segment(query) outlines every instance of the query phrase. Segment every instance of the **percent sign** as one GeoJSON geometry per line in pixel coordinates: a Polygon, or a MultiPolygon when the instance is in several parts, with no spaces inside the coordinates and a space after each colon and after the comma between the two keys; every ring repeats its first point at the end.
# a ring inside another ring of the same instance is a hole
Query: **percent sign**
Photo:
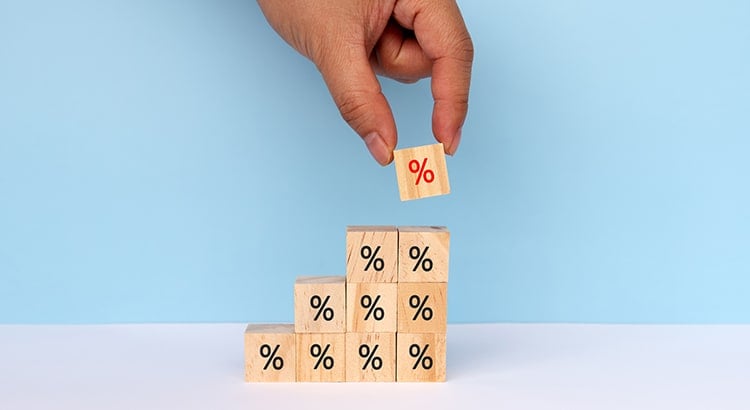
{"type": "Polygon", "coordinates": [[[364,364],[361,369],[364,370],[369,366],[375,370],[381,370],[383,363],[382,358],[376,355],[379,345],[376,343],[372,349],[366,344],[362,344],[359,348],[359,356],[364,359],[366,359],[364,364]]]}
{"type": "Polygon", "coordinates": [[[324,369],[329,370],[333,369],[334,363],[334,357],[327,355],[330,348],[330,344],[326,344],[324,348],[319,344],[313,344],[310,349],[310,353],[312,357],[318,359],[314,366],[314,369],[318,369],[322,363],[324,369]]]}
{"type": "Polygon", "coordinates": [[[377,246],[373,252],[372,248],[366,245],[361,248],[360,254],[362,258],[368,261],[363,271],[368,271],[371,266],[378,272],[383,271],[384,267],[384,260],[377,256],[381,248],[380,246],[377,246]]]}
{"type": "Polygon", "coordinates": [[[430,272],[433,267],[433,263],[432,259],[426,257],[429,247],[430,246],[426,246],[423,250],[416,246],[412,246],[409,250],[409,255],[411,259],[416,261],[416,263],[412,269],[413,272],[415,272],[421,267],[424,272],[430,272]]]}
{"type": "Polygon", "coordinates": [[[426,168],[427,163],[427,159],[425,156],[421,164],[415,159],[410,161],[408,165],[409,171],[413,173],[417,174],[417,177],[415,185],[419,185],[420,180],[424,180],[426,183],[430,183],[434,181],[435,176],[433,170],[426,168]]]}
{"type": "Polygon", "coordinates": [[[331,321],[334,317],[334,310],[330,307],[326,307],[330,299],[330,294],[324,300],[318,295],[313,295],[310,300],[310,305],[312,308],[317,310],[313,320],[317,321],[322,314],[324,321],[331,321]]]}
{"type": "Polygon", "coordinates": [[[271,346],[267,344],[263,344],[260,348],[260,356],[267,360],[262,370],[267,370],[270,365],[276,370],[280,370],[283,368],[284,364],[283,358],[277,355],[280,346],[278,343],[272,350],[271,346]]]}
{"type": "Polygon", "coordinates": [[[433,365],[433,361],[432,357],[426,355],[429,348],[429,344],[426,344],[423,349],[417,344],[412,344],[409,349],[409,353],[410,357],[417,359],[411,369],[416,370],[420,365],[425,370],[431,369],[433,365]]]}
{"type": "Polygon", "coordinates": [[[368,320],[371,316],[377,321],[381,321],[384,317],[384,309],[378,306],[378,302],[380,301],[381,297],[380,295],[376,296],[374,300],[369,295],[365,295],[361,297],[360,303],[361,307],[368,310],[365,316],[364,320],[368,320]]]}
{"type": "Polygon", "coordinates": [[[414,322],[421,316],[422,320],[429,321],[433,318],[433,312],[432,308],[425,306],[429,298],[429,295],[425,295],[424,298],[421,298],[417,295],[411,295],[409,301],[409,306],[413,309],[415,309],[415,313],[412,319],[414,322]]]}

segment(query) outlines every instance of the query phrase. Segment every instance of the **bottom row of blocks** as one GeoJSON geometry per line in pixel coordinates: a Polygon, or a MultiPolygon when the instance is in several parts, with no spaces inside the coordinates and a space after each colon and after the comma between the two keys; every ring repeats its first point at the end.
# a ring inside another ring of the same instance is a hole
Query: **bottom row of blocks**
{"type": "Polygon", "coordinates": [[[245,333],[245,379],[249,382],[397,382],[445,381],[446,355],[446,335],[442,333],[320,333],[294,334],[294,325],[249,325],[245,333]]]}

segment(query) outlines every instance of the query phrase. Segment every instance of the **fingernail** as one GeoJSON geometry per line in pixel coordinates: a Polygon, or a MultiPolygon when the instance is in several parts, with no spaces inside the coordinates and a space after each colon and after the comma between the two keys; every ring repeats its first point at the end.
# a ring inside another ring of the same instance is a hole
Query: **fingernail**
{"type": "Polygon", "coordinates": [[[364,137],[363,139],[367,146],[371,154],[376,161],[383,166],[388,165],[391,161],[392,153],[381,136],[376,132],[372,132],[364,137]]]}
{"type": "Polygon", "coordinates": [[[451,156],[455,154],[459,146],[462,134],[462,128],[458,128],[457,132],[452,141],[451,145],[448,149],[447,153],[451,156]]]}

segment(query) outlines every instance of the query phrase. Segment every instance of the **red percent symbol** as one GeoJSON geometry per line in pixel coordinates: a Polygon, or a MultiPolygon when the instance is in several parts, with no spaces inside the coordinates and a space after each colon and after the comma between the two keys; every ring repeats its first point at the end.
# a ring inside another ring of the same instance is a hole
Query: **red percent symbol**
{"type": "Polygon", "coordinates": [[[410,172],[418,174],[415,185],[419,185],[420,180],[424,180],[426,183],[430,183],[434,181],[434,172],[430,169],[426,169],[427,158],[423,158],[421,165],[416,159],[409,162],[408,167],[410,172]]]}

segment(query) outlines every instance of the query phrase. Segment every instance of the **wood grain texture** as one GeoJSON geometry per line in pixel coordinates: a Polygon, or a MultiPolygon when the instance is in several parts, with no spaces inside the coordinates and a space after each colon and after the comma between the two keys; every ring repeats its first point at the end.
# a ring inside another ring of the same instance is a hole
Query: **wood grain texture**
{"type": "Polygon", "coordinates": [[[346,364],[346,339],[344,333],[307,333],[305,334],[297,334],[296,340],[297,350],[296,348],[297,366],[296,377],[298,382],[345,382],[346,364]]]}
{"type": "Polygon", "coordinates": [[[389,283],[397,282],[398,272],[398,229],[394,226],[348,226],[346,232],[346,276],[348,282],[385,282],[389,283]]]}
{"type": "Polygon", "coordinates": [[[346,284],[344,276],[309,276],[307,277],[298,277],[295,282],[294,290],[295,294],[295,333],[344,333],[346,329],[346,284]]]}
{"type": "Polygon", "coordinates": [[[450,187],[443,143],[434,144],[398,150],[394,150],[394,162],[401,201],[406,201],[440,195],[450,194],[450,187]]]}
{"type": "Polygon", "coordinates": [[[403,333],[397,333],[397,382],[444,382],[446,378],[446,333],[421,333],[417,334],[403,333]]]}
{"type": "Polygon", "coordinates": [[[352,332],[395,332],[397,328],[397,283],[347,283],[347,331],[352,332]]]}
{"type": "Polygon", "coordinates": [[[296,342],[293,324],[249,324],[246,329],[244,335],[245,377],[245,382],[294,382],[296,378],[296,342]]]}
{"type": "Polygon", "coordinates": [[[447,326],[447,283],[398,283],[398,332],[411,333],[445,333],[447,326]]]}
{"type": "Polygon", "coordinates": [[[450,239],[450,233],[446,227],[428,226],[404,226],[399,228],[399,267],[398,282],[447,282],[449,269],[450,239]]]}
{"type": "Polygon", "coordinates": [[[396,377],[396,333],[346,333],[346,382],[394,382],[396,377]]]}

